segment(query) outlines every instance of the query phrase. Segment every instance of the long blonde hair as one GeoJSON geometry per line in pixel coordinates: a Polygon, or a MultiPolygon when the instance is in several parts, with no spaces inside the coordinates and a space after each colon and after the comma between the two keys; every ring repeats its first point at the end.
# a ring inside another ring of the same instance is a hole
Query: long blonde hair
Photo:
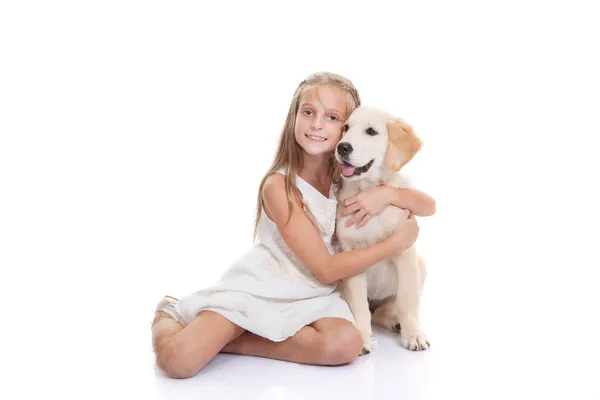
{"type": "MultiPolygon", "coordinates": [[[[262,191],[267,178],[280,169],[287,167],[285,179],[285,189],[287,197],[290,217],[292,210],[291,193],[295,196],[297,201],[302,202],[302,196],[295,184],[296,177],[303,165],[302,149],[295,139],[295,128],[297,115],[301,98],[306,88],[325,84],[335,86],[344,92],[346,96],[347,110],[346,119],[360,104],[360,97],[358,92],[351,81],[340,75],[328,72],[319,72],[311,75],[301,82],[294,93],[288,113],[280,138],[278,147],[272,165],[262,180],[259,186],[254,231],[254,241],[256,239],[261,212],[264,206],[262,191]]],[[[328,169],[333,183],[339,183],[340,167],[332,155],[328,161],[328,169]]]]}

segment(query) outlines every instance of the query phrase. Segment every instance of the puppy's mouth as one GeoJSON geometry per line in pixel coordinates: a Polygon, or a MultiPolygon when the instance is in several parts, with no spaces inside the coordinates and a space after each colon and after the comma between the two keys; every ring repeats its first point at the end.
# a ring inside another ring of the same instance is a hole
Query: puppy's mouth
{"type": "Polygon", "coordinates": [[[342,165],[342,175],[347,178],[355,176],[359,176],[363,173],[365,173],[369,170],[372,165],[374,161],[374,159],[368,162],[368,163],[361,167],[356,167],[344,161],[342,165]]]}

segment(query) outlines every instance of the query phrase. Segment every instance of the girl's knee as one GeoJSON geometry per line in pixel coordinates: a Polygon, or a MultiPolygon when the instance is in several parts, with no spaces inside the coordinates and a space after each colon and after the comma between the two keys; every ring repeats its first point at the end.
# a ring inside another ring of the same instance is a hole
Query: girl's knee
{"type": "Polygon", "coordinates": [[[198,373],[203,366],[193,365],[187,356],[186,352],[182,346],[177,344],[172,343],[168,340],[159,345],[156,350],[156,362],[158,366],[168,377],[180,379],[191,377],[198,373]]]}
{"type": "Polygon", "coordinates": [[[351,324],[347,323],[335,329],[324,332],[322,353],[324,358],[324,363],[331,365],[340,365],[350,363],[356,359],[361,351],[363,346],[361,337],[358,329],[351,324]]]}

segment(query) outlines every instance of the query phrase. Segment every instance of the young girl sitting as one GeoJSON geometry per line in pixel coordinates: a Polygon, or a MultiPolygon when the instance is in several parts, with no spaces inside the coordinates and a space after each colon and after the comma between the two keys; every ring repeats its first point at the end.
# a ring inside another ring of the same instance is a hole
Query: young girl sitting
{"type": "MultiPolygon", "coordinates": [[[[301,363],[323,365],[338,365],[352,362],[362,350],[362,341],[349,308],[336,289],[337,281],[360,272],[378,262],[400,253],[415,242],[418,234],[418,226],[414,216],[387,240],[372,247],[354,251],[337,253],[331,243],[334,232],[337,202],[334,193],[340,174],[332,153],[342,136],[345,120],[360,104],[359,94],[351,82],[342,76],[330,73],[318,73],[310,76],[299,85],[293,97],[273,164],[259,186],[255,230],[259,243],[231,265],[217,283],[178,300],[167,295],[158,303],[152,325],[152,341],[157,364],[169,377],[183,378],[195,375],[219,352],[258,356],[301,363]]],[[[366,210],[379,210],[387,204],[401,205],[416,215],[430,215],[435,205],[433,200],[422,192],[390,190],[382,187],[353,200],[352,212],[361,219],[368,217],[366,210]]]]}

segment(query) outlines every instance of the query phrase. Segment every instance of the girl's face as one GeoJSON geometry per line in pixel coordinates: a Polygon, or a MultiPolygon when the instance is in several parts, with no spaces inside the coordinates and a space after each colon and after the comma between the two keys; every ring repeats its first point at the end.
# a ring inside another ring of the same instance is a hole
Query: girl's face
{"type": "Polygon", "coordinates": [[[347,108],[345,97],[343,91],[334,86],[325,84],[320,86],[310,87],[305,89],[301,98],[295,126],[295,138],[297,142],[308,154],[313,155],[324,154],[333,152],[343,133],[343,127],[346,118],[347,108]]]}

